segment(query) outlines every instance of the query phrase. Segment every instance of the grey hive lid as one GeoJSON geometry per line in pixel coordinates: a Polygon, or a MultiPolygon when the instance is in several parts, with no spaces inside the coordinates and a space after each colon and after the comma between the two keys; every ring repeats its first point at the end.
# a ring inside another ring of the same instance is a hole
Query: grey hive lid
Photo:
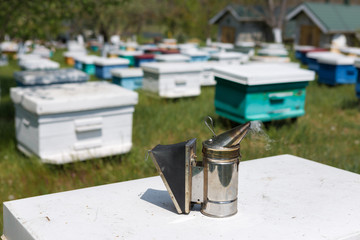
{"type": "Polygon", "coordinates": [[[43,71],[45,70],[31,71],[20,71],[14,73],[14,77],[16,81],[21,83],[24,85],[38,85],[53,84],[60,83],[81,82],[89,80],[89,76],[85,73],[79,70],[71,68],[66,68],[64,69],[51,70],[43,71]]]}
{"type": "Polygon", "coordinates": [[[275,84],[284,83],[299,82],[310,81],[314,80],[315,76],[313,71],[297,68],[286,66],[286,64],[249,64],[251,65],[229,66],[220,66],[213,69],[215,76],[231,81],[239,83],[243,85],[256,85],[275,84]]]}
{"type": "Polygon", "coordinates": [[[135,91],[128,90],[117,85],[105,82],[88,82],[84,83],[60,84],[46,86],[30,87],[25,88],[21,87],[11,88],[10,93],[12,101],[16,104],[20,105],[27,110],[38,115],[42,115],[62,113],[82,111],[123,106],[134,105],[138,103],[138,95],[135,91]]]}
{"type": "Polygon", "coordinates": [[[201,72],[203,68],[200,65],[191,63],[183,62],[172,63],[152,62],[153,63],[148,63],[142,64],[141,68],[146,72],[150,72],[159,74],[164,73],[176,73],[197,72],[201,72]]]}

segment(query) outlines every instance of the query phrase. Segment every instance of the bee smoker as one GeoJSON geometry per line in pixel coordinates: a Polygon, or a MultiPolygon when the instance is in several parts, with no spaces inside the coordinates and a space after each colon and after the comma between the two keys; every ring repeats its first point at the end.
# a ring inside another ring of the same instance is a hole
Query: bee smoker
{"type": "MultiPolygon", "coordinates": [[[[150,150],[150,154],[159,174],[161,177],[168,191],[178,213],[189,213],[193,204],[201,204],[201,211],[204,215],[212,217],[226,217],[231,216],[237,213],[238,177],[238,167],[240,159],[240,143],[247,133],[251,123],[244,124],[216,136],[212,128],[211,129],[206,121],[205,122],[215,136],[203,142],[202,152],[203,158],[203,163],[196,161],[196,138],[180,143],[169,145],[158,145],[150,150]]],[[[212,125],[212,119],[209,117],[212,125]]]]}

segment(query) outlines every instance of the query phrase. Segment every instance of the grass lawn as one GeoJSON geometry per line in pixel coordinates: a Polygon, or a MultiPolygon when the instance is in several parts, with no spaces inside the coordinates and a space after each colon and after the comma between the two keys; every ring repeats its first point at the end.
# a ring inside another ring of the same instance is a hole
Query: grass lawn
{"type": "MultiPolygon", "coordinates": [[[[198,159],[201,159],[201,142],[211,137],[211,133],[203,123],[204,116],[211,115],[215,121],[215,130],[217,134],[232,127],[231,122],[216,115],[214,107],[214,87],[204,87],[199,97],[170,100],[150,97],[146,92],[139,90],[139,102],[135,110],[133,122],[133,147],[130,153],[123,155],[91,160],[58,166],[43,164],[35,157],[31,158],[26,157],[16,149],[16,145],[14,121],[14,109],[9,94],[9,88],[14,87],[13,72],[19,70],[16,61],[11,60],[8,67],[0,67],[1,100],[0,105],[0,203],[10,200],[63,191],[157,175],[156,170],[150,158],[146,160],[147,151],[159,143],[168,144],[183,141],[194,137],[198,138],[198,159]]],[[[282,154],[291,154],[354,172],[360,173],[360,106],[355,94],[354,85],[329,87],[312,82],[307,88],[306,115],[299,118],[296,122],[286,121],[276,121],[266,125],[266,132],[272,140],[270,150],[265,146],[269,143],[265,139],[258,136],[249,136],[241,143],[242,161],[282,154]]],[[[55,53],[54,59],[58,61],[65,67],[61,50],[55,53]]],[[[0,234],[2,231],[3,223],[1,206],[0,215],[0,234]]]]}

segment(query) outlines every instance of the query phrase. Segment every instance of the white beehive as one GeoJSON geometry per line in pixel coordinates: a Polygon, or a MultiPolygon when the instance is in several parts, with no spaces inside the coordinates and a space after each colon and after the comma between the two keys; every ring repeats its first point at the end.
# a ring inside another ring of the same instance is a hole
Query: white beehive
{"type": "Polygon", "coordinates": [[[219,52],[211,55],[210,59],[216,61],[217,61],[228,64],[240,64],[248,61],[248,56],[244,54],[236,52],[219,52]]]}
{"type": "Polygon", "coordinates": [[[43,162],[61,164],[74,161],[107,156],[129,152],[132,145],[131,137],[132,133],[132,115],[134,111],[134,106],[139,101],[137,93],[106,82],[85,82],[87,83],[59,84],[47,86],[23,88],[19,87],[11,89],[11,98],[15,105],[16,115],[15,121],[16,127],[16,136],[19,149],[26,154],[34,154],[41,158],[43,162]]]}
{"type": "Polygon", "coordinates": [[[186,62],[190,61],[190,57],[180,54],[165,54],[161,55],[156,55],[154,59],[159,62],[186,62]]]}
{"type": "Polygon", "coordinates": [[[149,63],[141,65],[144,72],[143,89],[158,93],[160,97],[169,98],[176,98],[183,97],[196,96],[200,95],[200,83],[201,77],[202,67],[198,65],[190,63],[149,63]]]}
{"type": "Polygon", "coordinates": [[[34,57],[36,58],[30,58],[22,60],[19,61],[19,65],[22,69],[27,70],[43,70],[58,69],[60,66],[60,64],[54,61],[47,59],[42,58],[38,58],[34,57]]]}
{"type": "Polygon", "coordinates": [[[52,70],[41,71],[43,70],[37,71],[20,71],[14,73],[14,77],[16,81],[19,86],[33,86],[54,84],[65,83],[73,83],[84,82],[89,80],[89,76],[85,73],[79,70],[71,68],[66,68],[62,69],[52,70]]]}
{"type": "Polygon", "coordinates": [[[201,78],[200,82],[201,86],[211,86],[216,85],[216,82],[214,77],[213,68],[218,66],[227,65],[226,63],[217,61],[206,61],[204,62],[193,62],[192,64],[200,66],[202,69],[201,78]]]}
{"type": "Polygon", "coordinates": [[[289,155],[281,155],[272,157],[241,162],[239,166],[238,213],[230,218],[211,218],[201,214],[200,211],[191,211],[188,215],[176,213],[175,207],[160,177],[153,177],[34,197],[4,202],[4,238],[10,240],[19,239],[23,240],[122,239],[130,240],[147,239],[167,240],[172,239],[186,240],[195,239],[218,240],[223,239],[262,240],[358,240],[360,236],[359,228],[360,210],[360,175],[301,158],[289,155]]]}

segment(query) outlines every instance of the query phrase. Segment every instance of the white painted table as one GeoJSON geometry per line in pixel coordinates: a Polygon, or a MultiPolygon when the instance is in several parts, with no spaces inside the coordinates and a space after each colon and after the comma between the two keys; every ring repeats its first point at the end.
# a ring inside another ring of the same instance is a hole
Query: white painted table
{"type": "Polygon", "coordinates": [[[235,216],[220,219],[203,216],[198,210],[191,211],[189,215],[178,215],[160,177],[155,177],[83,189],[13,201],[4,203],[4,235],[8,240],[49,239],[53,240],[60,239],[199,239],[257,239],[291,240],[302,239],[333,239],[350,240],[360,239],[360,175],[331,167],[290,155],[283,155],[274,157],[259,159],[240,163],[239,194],[238,212],[235,216]]]}

